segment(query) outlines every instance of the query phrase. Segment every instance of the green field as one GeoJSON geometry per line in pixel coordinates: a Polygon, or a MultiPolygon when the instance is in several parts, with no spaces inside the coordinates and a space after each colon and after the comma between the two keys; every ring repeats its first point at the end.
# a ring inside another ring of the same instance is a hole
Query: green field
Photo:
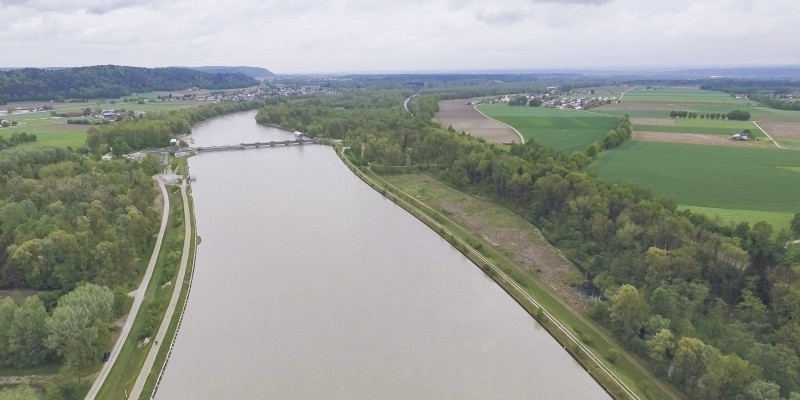
{"type": "Polygon", "coordinates": [[[614,129],[619,121],[619,117],[599,115],[588,112],[561,110],[542,107],[512,107],[502,104],[485,104],[478,107],[486,115],[513,126],[521,133],[526,140],[532,139],[546,146],[569,154],[575,151],[584,151],[592,142],[601,141],[608,131],[614,129]]]}
{"type": "MultiPolygon", "coordinates": [[[[21,145],[14,148],[68,147],[78,148],[86,144],[86,131],[91,127],[87,125],[67,124],[67,118],[51,117],[49,111],[41,112],[17,112],[6,116],[4,112],[1,118],[17,122],[16,126],[0,128],[0,136],[7,139],[15,132],[19,133],[23,132],[37,135],[37,141],[21,145]]],[[[160,102],[151,101],[143,104],[132,102],[127,103],[116,100],[114,105],[109,101],[102,102],[74,103],[51,103],[41,102],[40,106],[46,104],[54,106],[54,111],[66,113],[79,111],[85,108],[118,109],[133,110],[137,112],[159,112],[190,107],[204,102],[190,101],[160,102]]],[[[27,103],[28,104],[40,104],[33,102],[27,103]]]]}
{"type": "Polygon", "coordinates": [[[591,172],[612,181],[629,181],[650,188],[657,194],[675,198],[680,204],[721,209],[766,211],[788,213],[800,212],[800,174],[785,168],[800,167],[800,153],[775,149],[747,148],[666,143],[639,142],[629,141],[616,149],[602,153],[590,167],[591,172]]]}
{"type": "MultiPolygon", "coordinates": [[[[748,146],[722,146],[628,141],[618,148],[601,153],[589,168],[592,173],[611,181],[631,182],[651,189],[655,194],[676,199],[681,208],[705,213],[725,224],[766,221],[778,230],[786,228],[794,213],[800,212],[800,153],[768,146],[770,142],[763,140],[748,146]]],[[[542,108],[481,105],[480,110],[492,117],[514,126],[527,138],[533,138],[547,146],[567,152],[581,150],[613,128],[617,117],[626,114],[634,118],[669,118],[669,111],[692,111],[700,113],[727,112],[737,109],[750,111],[754,120],[784,122],[800,122],[800,112],[769,109],[747,99],[736,99],[726,93],[689,88],[669,88],[654,91],[637,88],[626,93],[621,104],[604,105],[587,112],[566,111],[542,108]]],[[[750,121],[697,119],[674,119],[675,126],[638,124],[633,129],[644,131],[727,135],[749,129],[756,138],[764,139],[763,133],[750,121]]],[[[800,139],[780,138],[782,146],[800,146],[800,139]]]]}
{"type": "Polygon", "coordinates": [[[771,224],[776,232],[782,229],[789,231],[789,222],[793,217],[794,214],[790,212],[776,212],[752,210],[740,210],[684,205],[679,205],[677,209],[681,210],[688,209],[693,212],[705,214],[713,219],[717,219],[723,225],[734,225],[740,222],[747,222],[752,226],[758,222],[765,221],[771,224]]]}
{"type": "Polygon", "coordinates": [[[662,118],[667,118],[670,111],[679,111],[683,110],[700,113],[725,113],[737,109],[751,112],[752,120],[761,121],[790,122],[800,122],[800,112],[796,111],[779,110],[766,107],[754,101],[747,99],[737,99],[726,93],[717,91],[701,90],[697,88],[666,88],[662,90],[647,90],[643,88],[637,88],[626,93],[621,104],[604,105],[591,110],[598,112],[613,115],[620,115],[627,114],[631,117],[662,118]]]}

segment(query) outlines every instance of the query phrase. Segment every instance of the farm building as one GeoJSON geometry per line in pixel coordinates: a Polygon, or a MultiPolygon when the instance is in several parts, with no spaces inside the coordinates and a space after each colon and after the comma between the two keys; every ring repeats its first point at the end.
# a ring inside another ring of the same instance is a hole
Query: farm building
{"type": "Polygon", "coordinates": [[[736,140],[746,141],[749,140],[749,136],[747,134],[741,133],[734,133],[731,137],[731,139],[736,140]]]}

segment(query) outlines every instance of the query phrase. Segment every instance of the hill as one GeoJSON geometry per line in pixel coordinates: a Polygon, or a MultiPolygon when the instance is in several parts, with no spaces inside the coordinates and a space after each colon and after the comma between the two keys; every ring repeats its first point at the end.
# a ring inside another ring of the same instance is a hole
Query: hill
{"type": "Polygon", "coordinates": [[[240,73],[256,79],[262,79],[271,78],[276,75],[267,69],[258,67],[238,66],[233,67],[227,66],[202,66],[200,67],[186,67],[194,70],[209,73],[240,73]]]}
{"type": "Polygon", "coordinates": [[[59,69],[51,70],[30,68],[0,71],[0,103],[11,101],[71,99],[115,98],[141,92],[165,90],[179,90],[194,87],[209,89],[222,89],[246,87],[259,84],[256,80],[241,73],[209,73],[186,68],[146,68],[108,65],[59,69]]]}

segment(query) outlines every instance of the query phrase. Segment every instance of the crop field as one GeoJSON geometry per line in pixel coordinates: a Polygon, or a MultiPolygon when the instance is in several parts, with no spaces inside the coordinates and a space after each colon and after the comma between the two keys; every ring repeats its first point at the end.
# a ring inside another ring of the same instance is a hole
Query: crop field
{"type": "Polygon", "coordinates": [[[590,167],[591,172],[612,181],[629,181],[651,189],[657,194],[675,198],[681,205],[733,210],[765,211],[792,214],[800,211],[800,174],[794,171],[800,167],[800,157],[796,152],[769,148],[765,149],[718,146],[702,146],[686,144],[639,142],[630,141],[616,149],[602,153],[590,167]]]}
{"type": "Polygon", "coordinates": [[[766,107],[748,99],[737,99],[724,92],[701,90],[697,88],[667,88],[660,90],[649,90],[642,88],[637,88],[626,93],[621,104],[613,104],[605,105],[592,109],[592,111],[613,115],[627,114],[632,118],[667,118],[670,111],[679,111],[683,110],[700,113],[725,113],[737,109],[750,112],[754,121],[800,122],[800,112],[774,109],[766,107]]]}
{"type": "Polygon", "coordinates": [[[477,107],[486,115],[513,126],[527,139],[532,139],[546,146],[569,154],[575,151],[584,151],[592,142],[601,141],[608,131],[615,128],[619,118],[615,116],[599,115],[589,112],[562,110],[540,107],[513,107],[497,104],[485,104],[477,107]]]}

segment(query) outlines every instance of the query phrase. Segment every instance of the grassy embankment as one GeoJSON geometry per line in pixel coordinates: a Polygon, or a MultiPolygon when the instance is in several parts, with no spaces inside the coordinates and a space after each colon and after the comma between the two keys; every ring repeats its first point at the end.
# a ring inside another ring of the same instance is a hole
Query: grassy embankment
{"type": "Polygon", "coordinates": [[[607,116],[578,111],[562,110],[543,107],[513,107],[502,104],[484,104],[477,106],[479,110],[490,117],[511,125],[519,131],[526,140],[533,139],[542,144],[553,149],[569,154],[575,151],[583,151],[592,143],[596,141],[602,141],[607,132],[616,128],[619,118],[615,116],[607,116]]]}
{"type": "MultiPolygon", "coordinates": [[[[197,235],[193,201],[191,194],[191,186],[187,184],[187,192],[191,221],[192,241],[189,248],[188,261],[184,277],[179,277],[190,283],[183,286],[176,306],[181,308],[180,312],[176,309],[163,340],[163,344],[160,348],[152,368],[140,396],[140,400],[148,400],[154,395],[161,375],[167,363],[172,344],[177,334],[190,292],[195,263],[196,249],[200,239],[197,235]]],[[[188,177],[188,161],[185,157],[177,160],[177,165],[172,168],[179,174],[188,177]]]]}
{"type": "MultiPolygon", "coordinates": [[[[146,293],[139,313],[133,325],[129,336],[97,397],[99,399],[112,399],[125,398],[125,392],[130,391],[153,344],[142,345],[141,337],[154,336],[163,318],[172,294],[172,284],[164,287],[165,282],[174,282],[183,244],[184,234],[183,205],[180,189],[175,186],[169,186],[168,191],[170,198],[170,209],[169,220],[162,247],[151,281],[147,286],[146,293]]],[[[161,345],[162,349],[169,347],[161,345]]]]}
{"type": "MultiPolygon", "coordinates": [[[[370,171],[357,168],[344,157],[345,164],[363,180],[386,197],[399,205],[436,231],[470,259],[505,290],[550,332],[589,372],[599,382],[617,399],[677,399],[681,397],[651,374],[640,363],[630,356],[602,329],[565,304],[533,275],[483,239],[439,212],[423,203],[370,171]],[[611,348],[622,355],[614,364],[603,360],[611,348]],[[631,389],[635,394],[628,393],[626,387],[631,389]],[[606,372],[606,368],[613,370],[613,374],[606,372]]],[[[461,197],[466,195],[439,183],[438,188],[430,188],[438,194],[461,197]]],[[[503,207],[486,202],[486,207],[503,207]]],[[[516,223],[521,223],[515,217],[509,216],[516,223]]]]}

